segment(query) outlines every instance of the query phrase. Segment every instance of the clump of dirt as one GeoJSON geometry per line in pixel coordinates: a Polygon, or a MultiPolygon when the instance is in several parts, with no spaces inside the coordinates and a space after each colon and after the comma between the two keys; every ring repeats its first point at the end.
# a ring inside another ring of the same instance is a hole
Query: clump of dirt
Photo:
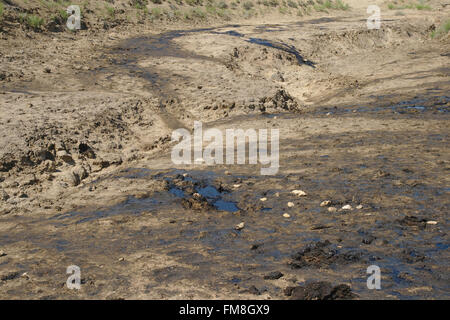
{"type": "Polygon", "coordinates": [[[413,216],[407,216],[402,219],[398,220],[399,224],[403,226],[411,227],[415,227],[421,229],[425,229],[427,220],[418,218],[419,217],[413,216]]]}
{"type": "Polygon", "coordinates": [[[322,281],[317,282],[312,282],[302,286],[292,287],[287,287],[285,290],[285,295],[291,297],[292,300],[350,300],[356,298],[356,296],[348,285],[343,284],[335,286],[328,282],[322,281]]]}
{"type": "Polygon", "coordinates": [[[288,264],[294,269],[306,268],[310,267],[315,268],[321,268],[328,267],[333,264],[341,264],[339,265],[354,263],[361,259],[361,253],[347,252],[341,252],[336,249],[332,247],[331,242],[327,240],[308,245],[305,249],[301,250],[292,256],[292,261],[288,264]]]}
{"type": "Polygon", "coordinates": [[[264,97],[260,99],[261,107],[260,105],[260,110],[267,112],[269,110],[283,110],[293,112],[297,112],[301,111],[299,104],[295,98],[294,98],[287,92],[283,89],[281,89],[276,92],[274,96],[270,97],[264,97]]]}
{"type": "Polygon", "coordinates": [[[206,198],[198,194],[194,194],[193,196],[187,199],[182,199],[182,203],[183,207],[187,209],[198,210],[212,210],[214,207],[208,203],[208,202],[206,198]]]}

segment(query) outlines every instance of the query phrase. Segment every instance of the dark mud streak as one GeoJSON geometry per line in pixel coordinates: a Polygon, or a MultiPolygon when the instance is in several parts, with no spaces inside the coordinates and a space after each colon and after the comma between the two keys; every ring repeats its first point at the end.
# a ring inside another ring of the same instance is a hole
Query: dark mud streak
{"type": "Polygon", "coordinates": [[[295,46],[287,44],[283,42],[274,42],[266,39],[251,37],[247,39],[243,37],[244,35],[235,31],[230,31],[220,32],[214,31],[213,34],[220,34],[232,36],[241,38],[246,42],[263,46],[276,49],[294,55],[298,61],[299,65],[306,65],[315,68],[315,63],[311,61],[305,60],[300,53],[298,49],[295,48],[295,46]]]}

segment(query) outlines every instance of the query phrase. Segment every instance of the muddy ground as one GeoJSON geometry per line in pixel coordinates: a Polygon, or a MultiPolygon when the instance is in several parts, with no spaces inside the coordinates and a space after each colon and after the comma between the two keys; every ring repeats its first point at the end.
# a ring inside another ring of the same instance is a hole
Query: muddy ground
{"type": "Polygon", "coordinates": [[[450,5],[429,11],[383,9],[381,30],[367,30],[366,23],[368,1],[351,1],[351,10],[314,14],[308,17],[273,17],[181,28],[169,25],[157,29],[144,25],[98,32],[28,33],[14,38],[5,34],[0,42],[0,299],[278,299],[301,298],[413,299],[450,299],[449,248],[449,176],[450,44],[448,35],[433,39],[429,36],[450,14],[450,5]],[[259,165],[174,165],[171,160],[171,131],[181,127],[192,129],[194,121],[202,121],[205,128],[280,129],[280,170],[273,176],[261,176],[259,165]],[[68,290],[66,268],[72,264],[81,267],[82,290],[68,290]],[[366,268],[372,264],[381,267],[381,290],[368,290],[366,268]],[[292,190],[304,190],[307,196],[297,197],[292,190]]]}

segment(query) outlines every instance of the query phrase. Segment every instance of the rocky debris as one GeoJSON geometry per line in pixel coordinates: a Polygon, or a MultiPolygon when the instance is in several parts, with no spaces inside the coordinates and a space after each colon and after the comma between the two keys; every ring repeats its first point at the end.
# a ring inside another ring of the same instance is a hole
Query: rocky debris
{"type": "Polygon", "coordinates": [[[295,195],[300,197],[308,195],[307,194],[307,193],[301,190],[293,190],[291,193],[295,195]]]}
{"type": "Polygon", "coordinates": [[[322,201],[320,204],[320,207],[326,207],[330,206],[332,202],[329,200],[324,200],[326,201],[322,201]]]}
{"type": "Polygon", "coordinates": [[[431,220],[426,222],[428,223],[426,224],[431,225],[436,225],[439,223],[437,221],[433,221],[431,220]]]}
{"type": "Polygon", "coordinates": [[[65,150],[60,150],[56,152],[56,157],[67,163],[72,164],[74,163],[74,161],[71,155],[65,150]]]}
{"type": "Polygon", "coordinates": [[[292,300],[350,300],[356,298],[356,296],[348,285],[343,284],[339,285],[333,287],[331,283],[323,281],[313,282],[306,284],[302,286],[292,287],[287,287],[284,291],[285,295],[291,297],[292,300]]]}
{"type": "Polygon", "coordinates": [[[185,199],[182,199],[182,206],[187,209],[198,210],[212,210],[215,208],[209,204],[206,198],[203,197],[199,194],[193,194],[193,196],[189,198],[185,199]]]}
{"type": "Polygon", "coordinates": [[[376,237],[371,235],[369,235],[365,236],[362,240],[362,243],[364,244],[368,244],[367,245],[372,243],[375,239],[376,241],[376,237]]]}
{"type": "Polygon", "coordinates": [[[349,205],[345,205],[340,209],[345,211],[349,211],[353,210],[352,206],[348,204],[349,205]]]}
{"type": "Polygon", "coordinates": [[[297,112],[300,111],[300,107],[297,101],[283,89],[279,89],[273,97],[264,97],[259,100],[260,104],[259,109],[262,111],[266,111],[269,109],[280,109],[293,112],[297,112]]]}
{"type": "Polygon", "coordinates": [[[285,218],[290,218],[291,217],[288,213],[284,213],[283,216],[285,218]]]}
{"type": "Polygon", "coordinates": [[[7,201],[10,197],[4,190],[0,190],[0,200],[3,201],[7,201]]]}
{"type": "Polygon", "coordinates": [[[291,208],[295,206],[296,205],[292,202],[288,202],[287,205],[290,209],[291,208]]]}
{"type": "Polygon", "coordinates": [[[407,216],[402,219],[398,220],[399,224],[403,226],[412,227],[416,227],[420,229],[424,229],[426,226],[427,220],[425,219],[420,219],[415,216],[407,216]]]}
{"type": "Polygon", "coordinates": [[[237,231],[244,229],[245,225],[245,224],[246,223],[242,222],[240,223],[235,226],[235,230],[239,230],[237,231]]]}
{"type": "Polygon", "coordinates": [[[265,275],[264,278],[266,280],[275,280],[280,278],[284,276],[284,274],[279,271],[272,271],[274,272],[270,272],[270,273],[265,275]]]}
{"type": "Polygon", "coordinates": [[[337,212],[337,208],[333,207],[329,207],[328,210],[328,212],[333,213],[337,212]]]}
{"type": "Polygon", "coordinates": [[[255,295],[261,295],[261,293],[259,289],[257,288],[255,288],[257,287],[253,285],[249,287],[247,291],[249,293],[255,295]]]}
{"type": "Polygon", "coordinates": [[[0,257],[3,257],[7,255],[7,253],[5,251],[1,250],[0,251],[0,257]]]}
{"type": "Polygon", "coordinates": [[[345,252],[341,252],[332,246],[330,242],[328,240],[321,242],[313,243],[309,245],[292,256],[292,261],[289,263],[292,268],[297,269],[301,268],[310,267],[318,268],[327,267],[333,264],[346,264],[353,263],[359,261],[361,257],[361,253],[345,252]]]}

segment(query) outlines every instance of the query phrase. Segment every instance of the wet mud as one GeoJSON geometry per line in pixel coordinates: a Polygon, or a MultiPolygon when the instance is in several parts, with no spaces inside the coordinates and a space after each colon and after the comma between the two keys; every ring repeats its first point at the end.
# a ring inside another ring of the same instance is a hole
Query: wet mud
{"type": "Polygon", "coordinates": [[[402,17],[390,16],[381,31],[365,31],[363,16],[344,12],[340,17],[313,18],[305,22],[236,24],[214,27],[136,34],[102,47],[94,59],[70,77],[63,73],[52,78],[25,81],[30,74],[2,85],[3,138],[5,147],[0,161],[0,196],[2,203],[0,221],[0,297],[43,299],[230,299],[449,299],[449,260],[448,213],[450,209],[448,127],[450,101],[448,75],[447,41],[433,42],[428,38],[428,20],[417,26],[404,22],[402,17]],[[280,169],[272,176],[260,176],[261,165],[175,165],[170,158],[172,130],[183,127],[191,131],[193,120],[204,122],[204,128],[280,129],[280,169]],[[66,267],[72,265],[81,266],[82,290],[72,291],[66,288],[66,267]],[[366,269],[373,264],[381,267],[381,290],[368,290],[366,269]],[[60,87],[61,76],[67,76],[71,91],[60,87]]]}

